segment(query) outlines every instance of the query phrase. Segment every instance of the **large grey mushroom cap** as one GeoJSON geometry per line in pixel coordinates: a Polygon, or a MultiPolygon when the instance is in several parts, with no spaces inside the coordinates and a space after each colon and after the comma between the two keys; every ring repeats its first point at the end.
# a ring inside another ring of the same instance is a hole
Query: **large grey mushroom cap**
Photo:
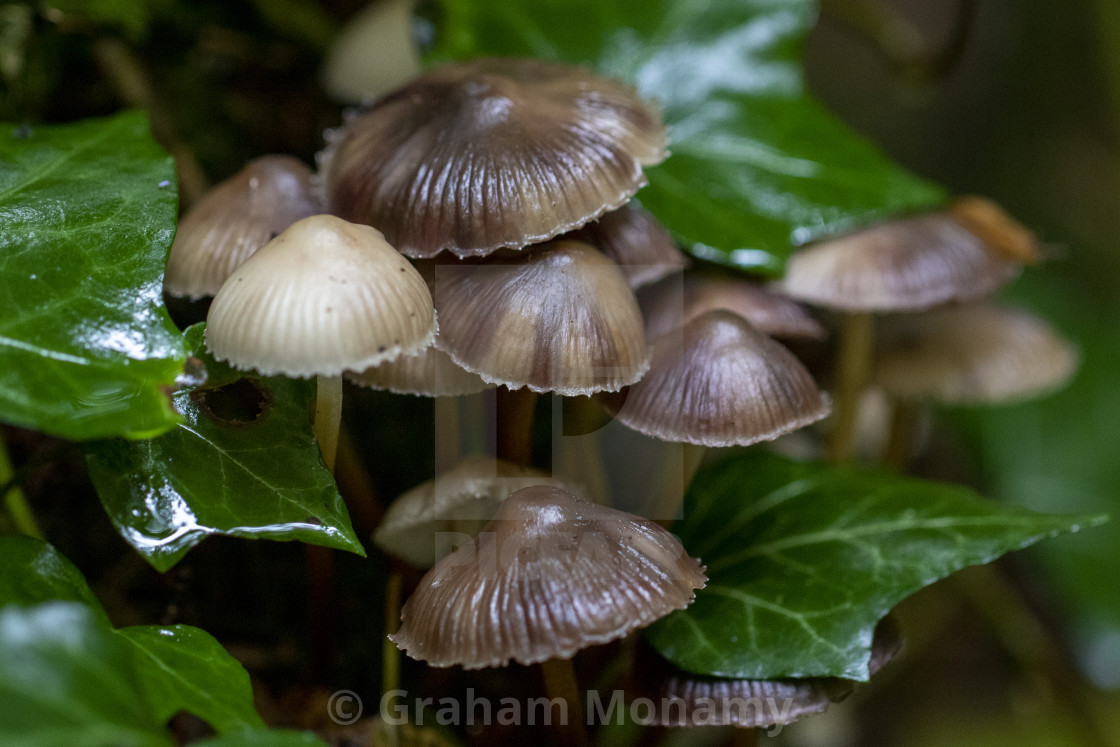
{"type": "Polygon", "coordinates": [[[432,567],[402,609],[402,628],[390,638],[410,656],[438,667],[460,665],[467,669],[507,665],[511,660],[528,665],[554,658],[569,658],[582,648],[614,640],[690,604],[707,579],[697,559],[690,558],[675,536],[651,521],[579,499],[555,487],[537,486],[524,489],[509,497],[475,541],[464,545],[432,567]]]}
{"type": "Polygon", "coordinates": [[[345,218],[377,227],[395,247],[410,257],[432,257],[444,250],[461,257],[484,255],[502,247],[519,248],[557,236],[624,204],[646,181],[641,167],[659,162],[667,156],[665,134],[659,113],[643,102],[629,86],[576,67],[529,59],[484,59],[438,67],[378,101],[328,136],[329,144],[319,159],[328,210],[345,218]]]}

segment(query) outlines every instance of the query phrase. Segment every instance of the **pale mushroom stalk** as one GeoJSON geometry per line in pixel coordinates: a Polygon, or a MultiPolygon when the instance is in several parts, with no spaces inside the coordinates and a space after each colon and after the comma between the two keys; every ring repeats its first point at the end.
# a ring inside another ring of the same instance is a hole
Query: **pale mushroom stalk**
{"type": "Polygon", "coordinates": [[[840,335],[834,398],[834,418],[829,445],[829,456],[834,463],[846,461],[851,457],[859,398],[869,379],[874,335],[874,318],[870,312],[858,311],[845,314],[840,335]]]}
{"type": "Polygon", "coordinates": [[[400,660],[401,652],[388,636],[396,633],[399,627],[402,592],[403,576],[399,568],[394,567],[387,582],[385,591],[384,620],[385,636],[382,641],[382,657],[383,661],[382,676],[382,693],[387,693],[399,689],[400,660]]]}
{"type": "Polygon", "coordinates": [[[512,389],[500,386],[495,392],[496,426],[496,455],[498,459],[520,466],[530,466],[532,459],[532,428],[538,394],[526,387],[512,389]]]}
{"type": "Polygon", "coordinates": [[[914,436],[920,414],[917,404],[910,401],[896,399],[891,403],[892,409],[887,442],[882,457],[883,464],[901,473],[905,473],[914,449],[914,436]]]}
{"type": "Polygon", "coordinates": [[[549,699],[561,699],[567,703],[568,722],[562,726],[574,743],[582,747],[590,744],[582,707],[580,690],[571,658],[553,658],[540,663],[546,694],[549,699]]]}
{"type": "Polygon", "coordinates": [[[343,383],[341,375],[328,376],[322,375],[316,377],[316,401],[313,425],[313,431],[319,444],[324,462],[333,475],[335,467],[342,409],[343,383]]]}

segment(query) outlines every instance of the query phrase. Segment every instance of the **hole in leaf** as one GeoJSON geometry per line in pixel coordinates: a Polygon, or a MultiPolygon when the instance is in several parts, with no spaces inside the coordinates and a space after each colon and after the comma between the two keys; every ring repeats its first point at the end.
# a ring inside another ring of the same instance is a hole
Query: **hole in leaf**
{"type": "Polygon", "coordinates": [[[191,394],[191,399],[207,417],[223,425],[243,426],[264,420],[272,404],[272,397],[269,391],[253,379],[240,379],[232,383],[220,387],[194,390],[191,394]]]}

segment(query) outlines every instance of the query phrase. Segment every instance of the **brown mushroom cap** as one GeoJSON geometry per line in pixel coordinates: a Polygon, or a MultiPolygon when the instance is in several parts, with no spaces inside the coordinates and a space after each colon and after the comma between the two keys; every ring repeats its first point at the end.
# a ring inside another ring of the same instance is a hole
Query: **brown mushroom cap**
{"type": "Polygon", "coordinates": [[[574,655],[579,649],[617,639],[693,602],[695,589],[703,587],[707,579],[698,561],[688,556],[678,540],[656,523],[579,499],[554,487],[536,486],[518,491],[505,501],[477,539],[442,559],[429,571],[402,609],[402,627],[390,638],[410,656],[438,667],[460,665],[467,669],[506,665],[511,659],[525,665],[574,655]]]}
{"type": "Polygon", "coordinates": [[[482,455],[465,458],[452,469],[411,489],[393,501],[373,535],[373,541],[379,548],[419,568],[429,568],[447,552],[437,555],[437,533],[443,533],[476,536],[505,500],[514,492],[533,485],[561,486],[539,470],[518,466],[482,455]]]}
{"type": "Polygon", "coordinates": [[[362,369],[429,346],[436,332],[435,313],[428,288],[420,274],[371,227],[352,224],[330,215],[317,215],[296,222],[242,264],[216,294],[207,318],[206,343],[215,357],[239,368],[252,368],[266,375],[277,374],[299,377],[340,375],[346,369],[362,369]]]}
{"type": "Polygon", "coordinates": [[[569,396],[616,390],[638,379],[649,364],[639,305],[617,266],[589,245],[560,239],[508,260],[437,267],[435,299],[443,327],[436,342],[457,364],[480,375],[484,380],[514,389],[525,386],[537,392],[552,391],[569,396]]]}
{"type": "Polygon", "coordinates": [[[233,271],[257,250],[295,221],[322,212],[312,188],[310,169],[297,159],[280,155],[267,155],[251,161],[239,173],[215,186],[185,215],[179,224],[171,250],[164,279],[164,288],[168,294],[193,300],[214,295],[233,271]]]}
{"type": "Polygon", "coordinates": [[[585,69],[530,59],[486,59],[438,67],[382,99],[329,136],[330,145],[321,155],[320,164],[329,210],[347,219],[376,226],[394,246],[410,257],[431,257],[446,249],[460,257],[481,256],[503,247],[518,248],[554,237],[625,203],[646,182],[641,166],[658,163],[666,157],[665,132],[658,113],[642,102],[628,85],[595,76],[585,69]]]}
{"type": "Polygon", "coordinates": [[[1070,344],[1059,336],[1043,321],[1027,312],[989,305],[974,305],[933,310],[922,314],[893,317],[883,320],[879,328],[880,344],[873,377],[890,395],[903,399],[930,399],[946,403],[990,403],[1026,399],[1061,387],[1076,369],[1078,356],[1070,344]]]}
{"type": "Polygon", "coordinates": [[[985,296],[1016,276],[1020,269],[1022,258],[1009,256],[1008,251],[988,245],[985,240],[958,221],[951,211],[914,216],[886,222],[853,234],[807,246],[791,256],[781,285],[789,296],[804,302],[837,310],[878,312],[920,310],[953,301],[965,301],[985,296]]]}
{"type": "Polygon", "coordinates": [[[359,372],[347,372],[345,378],[352,383],[371,388],[385,390],[395,393],[429,397],[463,396],[480,392],[493,387],[479,376],[460,367],[444,352],[433,346],[426,348],[415,354],[400,357],[359,372]]]}
{"type": "Polygon", "coordinates": [[[646,322],[647,337],[653,339],[709,310],[722,309],[732,312],[745,319],[758,330],[770,336],[793,339],[821,340],[827,335],[825,329],[803,306],[770,287],[754,281],[705,273],[687,274],[682,278],[670,278],[640,291],[638,297],[646,322]]]}
{"type": "Polygon", "coordinates": [[[642,433],[668,441],[683,442],[716,447],[749,444],[772,439],[826,417],[830,410],[829,401],[797,358],[789,350],[756,329],[740,317],[725,310],[709,310],[677,330],[665,334],[654,341],[650,369],[644,377],[623,394],[602,396],[602,400],[620,422],[642,433]]]}
{"type": "Polygon", "coordinates": [[[689,266],[690,261],[677,247],[672,238],[653,216],[643,209],[627,204],[602,216],[570,234],[568,238],[584,241],[594,246],[619,265],[631,288],[639,288],[681,271],[689,266]]]}

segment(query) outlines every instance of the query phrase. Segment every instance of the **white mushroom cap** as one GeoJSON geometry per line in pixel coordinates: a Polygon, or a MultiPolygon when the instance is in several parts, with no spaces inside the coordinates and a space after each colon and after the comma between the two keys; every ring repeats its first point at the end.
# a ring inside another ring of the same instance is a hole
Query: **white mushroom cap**
{"type": "Polygon", "coordinates": [[[296,377],[335,376],[350,368],[360,370],[430,346],[437,328],[432,297],[421,275],[373,229],[325,214],[299,220],[259,250],[235,272],[216,294],[207,319],[206,342],[214,356],[238,368],[255,369],[266,375],[279,374],[296,377]]]}

